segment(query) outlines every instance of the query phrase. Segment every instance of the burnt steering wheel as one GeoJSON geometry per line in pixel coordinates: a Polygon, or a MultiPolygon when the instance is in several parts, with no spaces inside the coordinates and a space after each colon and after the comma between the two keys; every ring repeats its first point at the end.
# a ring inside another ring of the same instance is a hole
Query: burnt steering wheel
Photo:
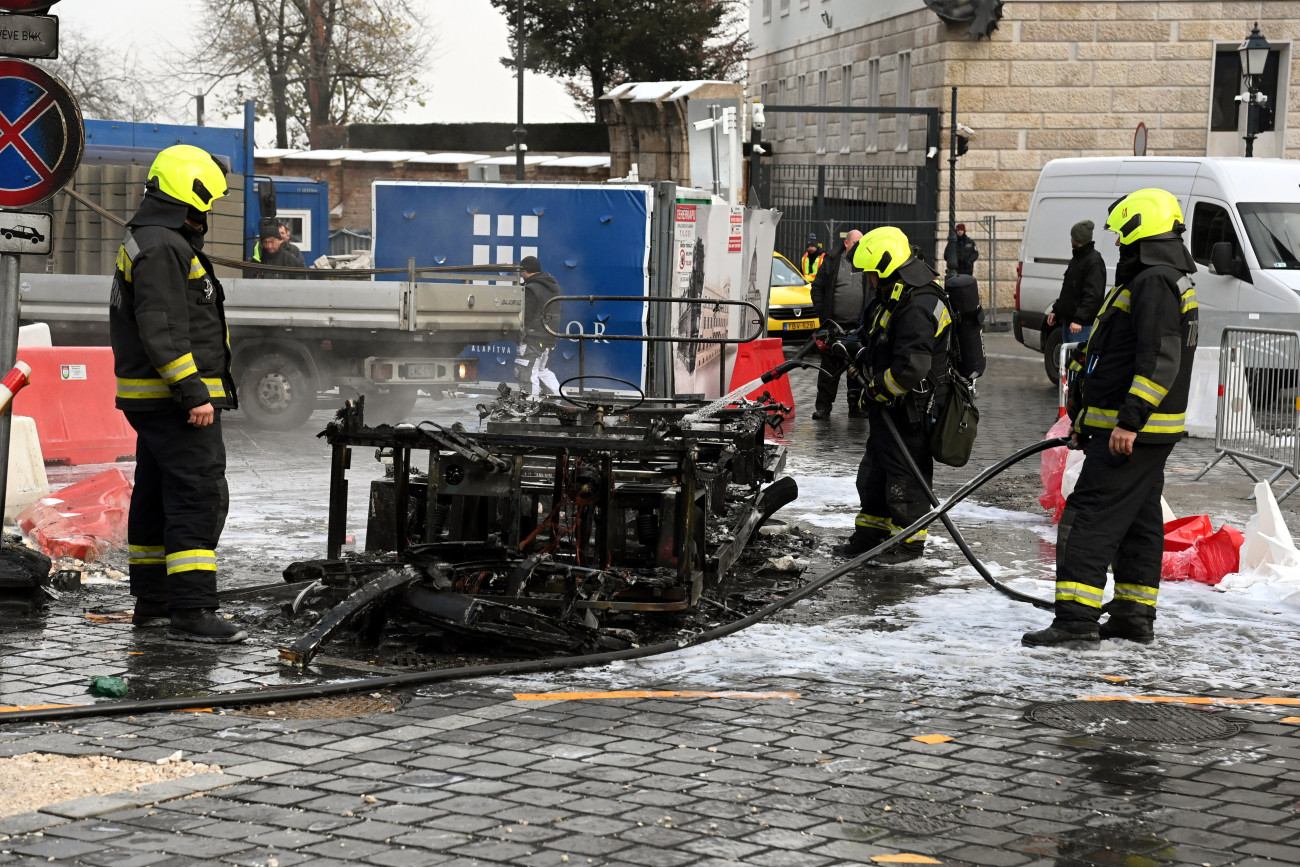
{"type": "Polygon", "coordinates": [[[566,402],[580,409],[612,413],[630,411],[642,405],[646,399],[644,390],[632,382],[611,376],[590,374],[574,376],[563,381],[559,387],[559,397],[566,402]],[[564,390],[568,384],[586,380],[602,380],[618,383],[629,387],[638,394],[634,403],[614,402],[623,399],[612,399],[590,400],[569,395],[564,390]]]}

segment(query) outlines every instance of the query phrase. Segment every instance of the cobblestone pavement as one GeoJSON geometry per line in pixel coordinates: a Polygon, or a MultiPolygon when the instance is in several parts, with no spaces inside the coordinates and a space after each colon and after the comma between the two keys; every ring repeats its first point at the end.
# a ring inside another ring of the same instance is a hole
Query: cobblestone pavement
{"type": "MultiPolygon", "coordinates": [[[[668,657],[596,671],[446,685],[405,694],[394,711],[351,717],[341,702],[329,704],[341,718],[295,719],[278,712],[152,714],[133,718],[0,727],[0,757],[35,751],[156,761],[182,749],[185,759],[221,765],[223,772],[50,806],[39,812],[0,819],[0,863],[116,865],[568,864],[645,865],[920,863],[1073,867],[1300,864],[1300,711],[1292,679],[1245,687],[1238,671],[1264,652],[1281,657],[1280,671],[1294,671],[1295,646],[1247,619],[1232,627],[1233,645],[1213,638],[1151,648],[1111,647],[1086,654],[1020,650],[1012,633],[982,667],[964,663],[967,624],[935,625],[924,608],[962,590],[934,570],[856,575],[773,625],[785,658],[775,670],[745,636],[668,657]],[[1026,717],[1062,701],[1082,721],[1063,730],[1026,717]],[[1080,697],[1216,699],[1212,705],[1117,701],[1073,702],[1080,697]],[[900,598],[913,601],[920,616],[898,617],[900,598]],[[893,656],[910,638],[918,645],[907,661],[893,656]]],[[[269,646],[191,647],[133,634],[127,623],[87,623],[81,608],[65,605],[43,622],[0,634],[0,704],[82,702],[86,673],[123,673],[147,695],[198,695],[206,688],[293,684],[301,678],[276,667],[269,646]]],[[[232,532],[222,544],[239,568],[234,584],[274,580],[286,560],[316,555],[322,547],[319,465],[328,461],[308,430],[274,447],[232,425],[232,532]],[[253,504],[280,494],[272,466],[303,475],[286,507],[253,504]]],[[[993,336],[979,448],[970,468],[940,473],[940,495],[987,463],[1043,435],[1055,404],[1039,363],[1006,338],[993,336]]],[[[805,487],[815,497],[820,480],[842,484],[857,463],[866,427],[840,409],[828,424],[798,418],[788,429],[793,467],[817,468],[805,487]]],[[[1244,477],[1218,467],[1202,482],[1171,484],[1170,498],[1221,516],[1250,515],[1244,477]]],[[[970,538],[1049,563],[1051,550],[1019,539],[1004,519],[976,527],[970,538]]],[[[1175,449],[1171,478],[1201,466],[1212,449],[1194,440],[1175,449]]],[[[1003,495],[1009,504],[1032,488],[1037,462],[1014,469],[1003,495]]],[[[357,665],[334,659],[309,678],[354,678],[357,665]]],[[[970,605],[1003,618],[1008,604],[983,588],[970,605]]],[[[797,402],[805,416],[811,408],[811,372],[795,379],[797,402]]]]}

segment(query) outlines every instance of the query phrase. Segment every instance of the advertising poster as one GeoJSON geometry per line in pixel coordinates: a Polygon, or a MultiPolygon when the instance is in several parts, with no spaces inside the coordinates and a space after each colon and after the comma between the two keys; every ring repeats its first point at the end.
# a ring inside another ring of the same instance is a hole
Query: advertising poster
{"type": "MultiPolygon", "coordinates": [[[[729,299],[743,297],[744,209],[725,205],[677,204],[675,225],[676,277],[674,296],[692,302],[673,305],[674,336],[696,338],[723,338],[733,334],[732,321],[739,318],[727,305],[708,305],[708,299],[729,299]]],[[[726,387],[723,348],[720,344],[683,342],[674,344],[675,393],[719,397],[726,387]]]]}

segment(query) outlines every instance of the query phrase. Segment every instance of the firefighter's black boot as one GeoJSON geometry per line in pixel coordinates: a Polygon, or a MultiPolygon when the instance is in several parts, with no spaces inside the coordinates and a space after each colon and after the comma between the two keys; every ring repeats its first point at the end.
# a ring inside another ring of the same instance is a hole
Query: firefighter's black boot
{"type": "Polygon", "coordinates": [[[882,543],[889,538],[888,534],[875,530],[870,530],[858,527],[845,543],[836,546],[831,550],[835,556],[847,559],[851,559],[869,551],[882,543]]]}
{"type": "Polygon", "coordinates": [[[133,626],[137,628],[154,628],[167,626],[170,619],[170,613],[166,603],[162,601],[142,598],[137,598],[131,620],[133,626]]]}
{"type": "Polygon", "coordinates": [[[924,554],[925,540],[915,540],[913,541],[905,542],[884,553],[873,558],[869,561],[870,565],[884,566],[901,564],[918,559],[924,554]]]}
{"type": "Polygon", "coordinates": [[[170,625],[167,632],[167,637],[172,639],[211,643],[234,643],[244,641],[247,637],[247,632],[218,615],[214,609],[178,609],[172,611],[170,625]]]}
{"type": "Polygon", "coordinates": [[[1138,617],[1112,616],[1099,626],[1099,634],[1101,639],[1118,639],[1131,641],[1144,644],[1150,643],[1154,638],[1153,622],[1148,618],[1138,617]]]}
{"type": "Polygon", "coordinates": [[[812,419],[820,421],[829,419],[831,411],[830,406],[818,403],[812,415],[812,419]]]}
{"type": "Polygon", "coordinates": [[[1031,647],[1045,647],[1065,645],[1079,649],[1091,649],[1099,646],[1100,638],[1097,625],[1086,623],[1068,623],[1058,624],[1055,620],[1052,625],[1044,629],[1026,633],[1022,637],[1022,644],[1031,647]]]}

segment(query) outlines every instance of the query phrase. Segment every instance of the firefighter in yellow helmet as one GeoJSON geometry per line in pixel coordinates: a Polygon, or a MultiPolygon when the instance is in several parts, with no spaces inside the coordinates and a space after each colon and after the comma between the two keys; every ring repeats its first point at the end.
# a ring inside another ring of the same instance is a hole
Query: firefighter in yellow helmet
{"type": "Polygon", "coordinates": [[[1165,463],[1176,441],[1182,439],[1198,325],[1198,308],[1191,279],[1196,267],[1181,237],[1185,227],[1177,198],[1162,189],[1141,189],[1113,204],[1105,228],[1117,234],[1120,251],[1115,284],[1103,303],[1084,351],[1070,362],[1079,375],[1069,401],[1073,446],[1086,452],[1077,485],[1069,497],[1058,528],[1055,616],[1049,627],[1023,635],[1025,646],[1096,646],[1101,638],[1152,641],[1163,549],[1162,493],[1165,463]],[[1113,569],[1115,585],[1112,600],[1103,604],[1108,569],[1113,569]],[[1110,618],[1099,624],[1103,612],[1110,618]]]}
{"type": "Polygon", "coordinates": [[[242,641],[247,633],[215,613],[218,606],[215,549],[225,521],[228,503],[220,411],[237,407],[226,327],[223,290],[202,247],[211,208],[227,191],[225,172],[215,158],[200,148],[181,144],[161,151],[149,171],[143,201],[130,222],[118,255],[110,302],[110,337],[115,359],[118,406],[137,433],[137,465],[128,526],[131,594],[137,598],[132,623],[138,628],[167,625],[170,638],[217,643],[242,641]]]}
{"type": "MultiPolygon", "coordinates": [[[[859,402],[872,420],[864,455],[856,477],[860,504],[853,535],[834,551],[839,556],[854,557],[873,548],[925,514],[930,508],[929,496],[910,471],[898,445],[883,424],[877,424],[880,415],[888,414],[898,429],[906,449],[922,472],[927,486],[932,484],[934,462],[929,443],[932,402],[935,392],[948,378],[948,345],[952,331],[946,296],[936,280],[938,274],[915,253],[906,235],[896,227],[879,227],[861,238],[853,253],[853,265],[866,273],[875,293],[861,332],[863,347],[853,366],[866,380],[859,402]]],[[[923,529],[871,563],[890,564],[916,559],[923,553],[927,533],[923,529]]]]}

